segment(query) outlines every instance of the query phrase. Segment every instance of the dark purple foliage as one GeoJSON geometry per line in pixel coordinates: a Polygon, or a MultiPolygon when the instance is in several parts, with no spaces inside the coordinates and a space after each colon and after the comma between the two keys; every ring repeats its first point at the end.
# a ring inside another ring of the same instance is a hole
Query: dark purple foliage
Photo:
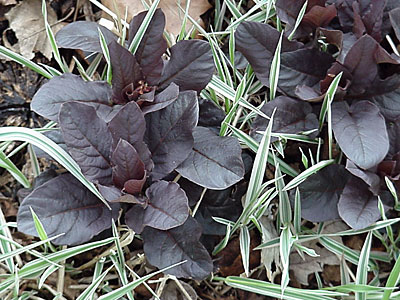
{"type": "MultiPolygon", "coordinates": [[[[55,243],[68,245],[83,243],[111,226],[111,219],[118,220],[119,208],[123,209],[123,220],[137,233],[142,233],[145,241],[145,252],[151,263],[160,268],[187,258],[187,263],[172,271],[176,276],[200,279],[206,277],[212,270],[213,266],[210,255],[199,241],[202,229],[189,215],[189,204],[185,191],[173,180],[178,166],[190,173],[191,168],[188,156],[198,152],[212,159],[205,172],[212,172],[213,176],[187,177],[204,187],[214,187],[214,176],[220,178],[217,187],[228,188],[243,178],[244,172],[240,146],[237,140],[231,137],[219,137],[205,128],[196,128],[199,117],[198,93],[209,83],[214,70],[214,64],[209,44],[199,40],[180,41],[170,49],[171,55],[169,60],[162,59],[167,47],[163,35],[165,16],[161,10],[157,10],[134,55],[117,41],[116,36],[98,25],[89,23],[83,26],[71,24],[57,34],[57,39],[62,47],[79,49],[92,52],[99,52],[98,29],[105,35],[110,54],[112,71],[112,85],[99,81],[84,82],[78,75],[66,74],[53,78],[43,85],[32,100],[32,108],[36,113],[59,123],[62,138],[59,142],[64,142],[70,154],[78,164],[86,178],[95,184],[103,197],[109,202],[113,210],[109,209],[70,174],[63,174],[37,187],[24,200],[18,215],[18,226],[21,231],[37,236],[29,207],[33,208],[44,225],[50,236],[66,232],[55,243]],[[205,129],[208,144],[204,145],[192,136],[205,129]],[[160,253],[159,243],[162,237],[165,249],[160,253]],[[169,260],[157,260],[161,255],[169,260]]],[[[133,38],[145,16],[144,12],[132,19],[128,45],[133,38]]]]}
{"type": "Polygon", "coordinates": [[[113,41],[117,41],[117,36],[113,34],[110,30],[94,22],[82,21],[78,21],[69,24],[65,26],[62,30],[57,33],[56,38],[57,45],[62,48],[77,49],[90,52],[102,52],[102,50],[99,38],[99,30],[101,31],[108,45],[113,41]]]}
{"type": "Polygon", "coordinates": [[[332,104],[332,125],[336,140],[346,156],[358,166],[363,169],[369,169],[375,166],[384,159],[388,152],[389,148],[389,141],[384,118],[379,111],[378,107],[369,101],[359,101],[349,107],[346,102],[340,102],[332,104]]]}
{"type": "MultiPolygon", "coordinates": [[[[362,228],[376,221],[380,216],[377,206],[377,196],[383,197],[387,191],[383,179],[386,175],[399,186],[400,170],[398,163],[399,144],[398,121],[400,117],[400,59],[383,39],[388,33],[395,42],[400,38],[400,3],[394,1],[376,0],[312,0],[308,2],[304,16],[290,42],[287,38],[293,30],[299,13],[305,1],[276,0],[276,12],[283,24],[285,33],[282,41],[281,60],[278,89],[282,95],[263,105],[262,110],[268,117],[275,111],[272,132],[298,133],[319,127],[317,116],[326,93],[335,76],[343,73],[331,108],[332,124],[335,142],[333,146],[344,153],[346,168],[339,165],[331,165],[311,176],[300,185],[303,218],[313,221],[324,221],[340,217],[354,228],[362,228]]],[[[252,66],[257,77],[264,86],[269,87],[269,76],[271,63],[280,34],[277,30],[270,25],[252,22],[242,22],[237,28],[235,35],[236,49],[242,53],[252,66]]],[[[258,115],[253,122],[250,133],[258,139],[270,120],[258,115]]],[[[322,158],[327,159],[328,153],[326,123],[320,133],[325,144],[322,148],[322,158]]]]}
{"type": "MultiPolygon", "coordinates": [[[[265,103],[261,109],[262,112],[264,112],[266,116],[271,116],[274,110],[275,110],[274,120],[272,126],[272,132],[277,133],[286,133],[295,134],[319,128],[318,127],[318,120],[316,115],[312,111],[312,106],[306,102],[284,96],[279,96],[272,101],[265,103]]],[[[262,116],[257,116],[252,125],[252,136],[261,141],[262,134],[268,125],[269,124],[269,120],[262,116]]],[[[273,142],[278,138],[272,137],[273,142]]]]}
{"type": "Polygon", "coordinates": [[[351,227],[354,229],[361,229],[366,227],[378,220],[381,216],[378,206],[378,198],[369,191],[367,184],[360,179],[353,176],[347,183],[339,200],[338,205],[339,216],[351,227]]]}
{"type": "Polygon", "coordinates": [[[110,227],[112,219],[118,218],[119,204],[111,204],[112,211],[107,208],[98,198],[70,174],[63,174],[48,181],[38,187],[23,200],[18,212],[18,230],[31,235],[38,236],[34,225],[30,208],[37,214],[45,229],[49,237],[64,233],[64,235],[52,241],[57,244],[65,244],[72,245],[79,244],[90,239],[104,230],[110,227]]]}
{"type": "Polygon", "coordinates": [[[231,137],[222,137],[215,134],[211,129],[203,127],[198,127],[193,131],[194,141],[194,145],[189,155],[176,170],[184,177],[197,184],[210,189],[218,190],[225,189],[241,180],[244,175],[244,166],[240,155],[241,149],[235,138],[231,137]],[[209,178],[213,178],[212,182],[209,178]],[[220,155],[221,152],[225,155],[220,155]]]}
{"type": "Polygon", "coordinates": [[[112,140],[111,134],[107,127],[106,122],[99,117],[93,107],[77,102],[68,102],[63,104],[59,114],[59,121],[64,140],[71,155],[79,165],[84,175],[92,182],[106,185],[111,183],[110,177],[111,173],[111,164],[110,160],[112,140]],[[103,133],[100,136],[99,132],[103,133]]]}
{"type": "Polygon", "coordinates": [[[326,167],[315,174],[311,175],[306,181],[299,185],[299,189],[301,194],[301,205],[303,218],[313,222],[322,222],[339,218],[337,206],[340,196],[349,178],[349,174],[342,165],[333,164],[326,167]]]}
{"type": "Polygon", "coordinates": [[[144,242],[144,250],[150,263],[159,267],[163,268],[182,261],[187,261],[187,262],[165,272],[176,276],[196,279],[200,279],[205,277],[212,272],[213,266],[211,259],[208,255],[207,251],[199,240],[201,233],[201,228],[198,223],[190,216],[182,226],[166,231],[159,230],[148,227],[144,230],[142,235],[144,242]]]}

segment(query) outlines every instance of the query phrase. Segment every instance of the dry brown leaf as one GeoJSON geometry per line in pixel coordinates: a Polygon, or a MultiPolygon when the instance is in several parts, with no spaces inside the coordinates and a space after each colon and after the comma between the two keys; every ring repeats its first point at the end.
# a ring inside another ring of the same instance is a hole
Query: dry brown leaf
{"type": "MultiPolygon", "coordinates": [[[[186,0],[160,0],[158,7],[161,8],[166,16],[166,29],[170,34],[177,35],[179,34],[184,14],[179,7],[178,3],[184,10],[186,6],[186,0]]],[[[101,2],[111,10],[114,11],[113,1],[115,1],[120,11],[120,15],[123,16],[125,15],[125,7],[128,7],[128,16],[127,20],[130,21],[132,17],[136,15],[142,11],[146,10],[142,3],[142,0],[104,0],[101,2]]],[[[189,8],[189,15],[195,20],[202,26],[204,27],[203,21],[200,19],[200,15],[206,12],[211,6],[208,0],[191,0],[189,8]]],[[[189,30],[192,25],[189,20],[186,26],[186,30],[189,30]]]]}
{"type": "Polygon", "coordinates": [[[15,0],[0,0],[0,5],[6,6],[11,5],[17,4],[17,1],[15,0]]]}
{"type": "Polygon", "coordinates": [[[303,260],[297,252],[292,252],[289,259],[290,263],[290,270],[292,270],[297,281],[304,285],[308,285],[308,277],[310,274],[314,274],[314,272],[322,272],[325,264],[331,265],[335,265],[339,264],[339,260],[336,255],[324,248],[319,246],[316,240],[306,243],[302,243],[302,245],[310,249],[313,249],[320,256],[316,257],[312,257],[305,254],[303,260]]]}
{"type": "MultiPolygon", "coordinates": [[[[33,59],[35,51],[40,51],[43,55],[49,59],[51,59],[52,53],[51,46],[46,33],[41,9],[42,1],[40,0],[24,0],[18,5],[14,7],[7,13],[5,15],[9,22],[10,28],[15,32],[18,42],[12,48],[28,59],[33,59]]],[[[57,20],[56,13],[48,6],[47,10],[48,14],[48,21],[50,25],[56,24],[57,20]]],[[[54,35],[58,30],[62,28],[63,24],[58,24],[53,26],[52,27],[54,35]]]]}
{"type": "MultiPolygon", "coordinates": [[[[196,292],[191,285],[183,281],[177,280],[169,280],[168,282],[162,291],[162,293],[160,297],[160,299],[165,300],[196,300],[198,296],[196,292]],[[179,282],[180,288],[178,285],[179,282]]],[[[150,299],[154,300],[156,298],[154,297],[150,299]]]]}
{"type": "MultiPolygon", "coordinates": [[[[267,276],[270,281],[273,282],[275,276],[280,270],[281,265],[280,258],[279,247],[273,247],[271,248],[263,248],[261,251],[261,263],[265,266],[267,276]],[[271,270],[273,265],[275,265],[275,270],[271,270]]],[[[272,221],[266,216],[262,216],[260,219],[260,223],[262,228],[262,244],[279,236],[272,221]]]]}
{"type": "MultiPolygon", "coordinates": [[[[307,243],[302,243],[302,245],[306,247],[314,250],[320,256],[316,257],[311,257],[304,253],[304,261],[296,251],[292,252],[289,259],[290,263],[290,270],[292,270],[296,278],[300,283],[304,285],[308,285],[308,277],[310,274],[314,274],[314,272],[322,272],[324,265],[338,265],[339,261],[338,257],[333,253],[323,247],[319,246],[318,240],[314,240],[307,243]]],[[[323,233],[335,233],[346,230],[349,228],[344,222],[340,221],[333,221],[331,222],[326,222],[324,228],[323,233]]],[[[333,239],[339,242],[342,242],[341,237],[333,237],[333,239]]]]}

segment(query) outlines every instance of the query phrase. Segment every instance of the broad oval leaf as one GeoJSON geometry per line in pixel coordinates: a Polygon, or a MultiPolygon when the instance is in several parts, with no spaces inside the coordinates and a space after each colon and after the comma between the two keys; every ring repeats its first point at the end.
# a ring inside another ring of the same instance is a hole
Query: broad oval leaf
{"type": "Polygon", "coordinates": [[[362,229],[370,225],[379,219],[381,216],[378,206],[378,198],[371,193],[368,188],[368,185],[360,179],[356,177],[352,177],[347,183],[339,200],[338,205],[338,211],[341,218],[352,228],[356,230],[362,229]]]}
{"type": "Polygon", "coordinates": [[[176,182],[158,181],[150,186],[146,191],[146,195],[148,199],[148,203],[146,209],[139,205],[136,205],[126,213],[125,218],[127,225],[133,229],[137,233],[141,233],[144,227],[147,226],[161,230],[168,230],[181,225],[185,222],[189,215],[188,199],[185,193],[176,182]]]}
{"type": "MultiPolygon", "coordinates": [[[[280,36],[280,32],[279,32],[269,24],[264,24],[256,22],[243,22],[236,28],[235,37],[236,49],[244,55],[253,68],[258,78],[265,86],[269,86],[269,77],[270,67],[280,36]]],[[[286,37],[282,37],[282,52],[293,51],[299,49],[302,45],[301,43],[288,41],[286,37]]]]}
{"type": "Polygon", "coordinates": [[[116,188],[114,185],[107,186],[98,184],[97,183],[97,187],[100,193],[104,198],[105,199],[110,202],[120,202],[118,201],[117,201],[122,195],[121,189],[116,188]]]}
{"type": "Polygon", "coordinates": [[[154,165],[151,159],[151,155],[150,151],[147,146],[143,141],[144,136],[146,129],[146,125],[145,121],[144,116],[138,105],[132,101],[122,107],[120,110],[109,123],[108,127],[111,133],[113,142],[113,150],[116,147],[120,139],[122,139],[126,141],[133,146],[138,153],[141,159],[145,164],[148,171],[152,169],[154,165]]]}
{"type": "MultiPolygon", "coordinates": [[[[164,38],[163,35],[165,24],[165,16],[161,9],[157,9],[154,14],[135,53],[136,58],[142,69],[147,81],[150,85],[158,85],[161,75],[163,67],[163,63],[162,56],[167,48],[167,43],[164,38]]],[[[132,20],[129,27],[129,39],[128,44],[130,45],[145,17],[148,12],[142,12],[135,16],[132,20]]]]}
{"type": "Polygon", "coordinates": [[[111,134],[107,127],[105,121],[98,117],[94,108],[90,106],[77,102],[69,102],[62,105],[59,116],[59,121],[64,140],[68,148],[71,155],[78,164],[86,178],[95,183],[106,185],[110,184],[112,171],[110,162],[112,139],[111,134]]]}
{"type": "Polygon", "coordinates": [[[198,120],[198,104],[196,92],[192,91],[180,92],[178,99],[170,105],[163,109],[146,115],[146,141],[152,154],[152,158],[154,162],[154,168],[152,172],[152,178],[155,180],[162,178],[170,173],[185,160],[191,151],[194,142],[192,132],[196,125],[198,120]]]}
{"type": "Polygon", "coordinates": [[[306,85],[312,87],[318,84],[321,80],[325,78],[327,72],[334,61],[333,57],[327,53],[313,48],[305,48],[294,51],[282,53],[281,56],[281,60],[279,76],[278,87],[290,96],[296,96],[295,92],[297,85],[306,85]]]}
{"type": "Polygon", "coordinates": [[[211,129],[203,127],[196,127],[193,133],[194,141],[193,149],[186,159],[176,170],[184,177],[202,186],[210,189],[219,190],[225,189],[241,180],[245,172],[241,154],[241,148],[237,139],[233,137],[222,137],[214,133],[211,129]]]}
{"type": "Polygon", "coordinates": [[[82,21],[78,21],[69,24],[65,26],[57,32],[56,37],[56,41],[57,45],[61,48],[78,49],[85,51],[92,52],[102,52],[99,35],[99,29],[104,36],[107,43],[108,44],[113,41],[117,41],[117,36],[110,31],[106,28],[94,22],[82,21]]]}
{"type": "Polygon", "coordinates": [[[111,218],[118,219],[119,204],[111,204],[112,210],[108,209],[105,205],[84,186],[70,174],[64,174],[48,181],[37,188],[24,199],[19,209],[17,218],[18,224],[18,230],[27,234],[38,236],[34,224],[30,208],[31,207],[37,215],[42,223],[49,237],[64,233],[64,235],[52,241],[56,244],[74,245],[84,243],[107,228],[111,227],[111,218]]]}
{"type": "MultiPolygon", "coordinates": [[[[268,116],[271,116],[276,109],[272,126],[272,132],[277,133],[287,133],[294,134],[318,128],[319,124],[317,117],[312,111],[312,107],[308,102],[296,100],[285,96],[279,96],[272,101],[266,102],[260,110],[268,116]]],[[[269,123],[269,120],[259,115],[258,115],[252,124],[251,135],[260,140],[262,136],[258,131],[264,131],[267,127],[269,123]]],[[[271,141],[276,141],[278,137],[271,137],[271,141]]],[[[316,136],[315,132],[310,136],[316,136]]]]}
{"type": "Polygon", "coordinates": [[[67,102],[76,101],[86,102],[89,105],[109,105],[112,91],[109,85],[105,82],[86,82],[79,76],[71,74],[62,74],[64,75],[54,77],[42,86],[34,96],[31,103],[31,109],[44,117],[56,122],[58,121],[58,115],[62,104],[67,102]]]}
{"type": "Polygon", "coordinates": [[[349,159],[362,169],[369,169],[375,166],[384,159],[389,149],[389,140],[384,117],[380,114],[378,106],[368,101],[358,101],[349,108],[346,102],[333,103],[332,108],[332,127],[337,141],[340,147],[349,159]]]}
{"type": "MultiPolygon", "coordinates": [[[[330,220],[338,219],[339,215],[337,205],[341,194],[349,178],[349,174],[342,165],[334,164],[333,165],[329,165],[316,173],[307,178],[304,182],[299,185],[299,189],[301,198],[301,207],[302,217],[307,220],[314,222],[322,222],[330,220]]],[[[294,197],[294,191],[290,194],[294,197]]]]}
{"type": "Polygon", "coordinates": [[[390,77],[383,80],[377,80],[371,87],[368,91],[371,98],[372,102],[378,106],[382,115],[389,121],[394,121],[400,117],[400,103],[398,100],[400,96],[400,77],[398,74],[394,74],[394,75],[390,77]]]}
{"type": "Polygon", "coordinates": [[[165,273],[179,277],[196,279],[201,280],[208,276],[213,271],[213,266],[211,258],[204,246],[200,243],[199,239],[201,235],[201,228],[197,222],[190,216],[183,225],[167,231],[163,231],[147,227],[142,232],[142,236],[144,243],[144,251],[147,258],[151,264],[159,268],[163,268],[172,264],[186,260],[188,261],[181,265],[166,271],[165,273]]]}
{"type": "Polygon", "coordinates": [[[346,168],[350,173],[359,178],[363,180],[369,186],[369,190],[375,195],[377,195],[379,191],[380,187],[380,178],[376,173],[371,171],[372,170],[363,170],[357,167],[352,161],[348,159],[346,163],[346,168]]]}
{"type": "MultiPolygon", "coordinates": [[[[112,154],[111,159],[111,163],[113,167],[112,172],[112,178],[115,185],[120,188],[123,188],[125,183],[129,180],[133,179],[142,181],[142,185],[138,187],[138,192],[140,192],[145,180],[145,165],[141,160],[135,148],[131,144],[121,138],[112,154]]],[[[127,192],[131,193],[130,191],[127,192]]]]}
{"type": "Polygon", "coordinates": [[[220,127],[222,123],[226,116],[224,111],[219,107],[211,100],[207,99],[199,99],[199,120],[198,124],[199,126],[216,128],[214,127],[220,127]]]}
{"type": "Polygon", "coordinates": [[[378,64],[382,63],[393,64],[399,64],[399,62],[390,55],[378,42],[368,35],[364,35],[357,40],[351,47],[346,55],[343,64],[352,75],[353,79],[349,88],[349,92],[354,95],[360,95],[368,91],[378,75],[378,64]]]}
{"type": "Polygon", "coordinates": [[[212,54],[210,46],[207,42],[199,40],[185,40],[177,43],[170,49],[171,53],[171,57],[164,68],[159,85],[160,88],[166,88],[172,81],[179,86],[181,91],[190,90],[201,91],[208,84],[212,77],[215,68],[212,54]]]}

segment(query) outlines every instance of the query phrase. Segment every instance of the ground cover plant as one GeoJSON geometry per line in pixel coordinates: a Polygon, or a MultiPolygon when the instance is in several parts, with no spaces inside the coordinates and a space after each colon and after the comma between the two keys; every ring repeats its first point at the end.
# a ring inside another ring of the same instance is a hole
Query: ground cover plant
{"type": "MultiPolygon", "coordinates": [[[[172,274],[182,277],[202,279],[211,273],[212,265],[210,255],[198,240],[201,229],[195,220],[189,216],[189,202],[184,190],[170,176],[170,180],[162,180],[176,170],[182,176],[206,188],[226,189],[243,178],[244,170],[239,142],[233,137],[220,137],[208,128],[197,126],[199,113],[197,93],[207,85],[214,70],[211,49],[206,42],[198,40],[180,41],[170,49],[172,58],[164,64],[162,56],[168,46],[162,35],[165,22],[163,11],[157,9],[134,54],[117,42],[117,36],[95,24],[72,23],[58,32],[56,39],[59,46],[97,52],[108,49],[111,85],[103,81],[85,82],[81,77],[68,73],[51,79],[40,88],[33,98],[31,107],[37,113],[59,124],[62,140],[87,180],[95,184],[107,203],[103,203],[75,178],[69,174],[62,174],[37,187],[22,201],[17,218],[19,230],[32,235],[37,235],[30,209],[36,213],[49,235],[65,234],[52,242],[57,244],[70,245],[82,244],[111,226],[111,219],[117,220],[120,207],[126,211],[124,217],[126,224],[143,238],[145,254],[153,265],[161,268],[184,258],[188,260],[187,264],[173,269],[172,274]],[[104,30],[111,41],[100,44],[98,34],[104,30]],[[91,37],[94,42],[88,47],[91,37]],[[60,200],[61,190],[64,198],[60,200]]],[[[147,13],[143,12],[131,20],[128,44],[131,44],[147,13]]]]}
{"type": "Polygon", "coordinates": [[[52,47],[53,65],[36,64],[0,45],[0,53],[48,78],[33,95],[30,108],[46,125],[34,128],[0,127],[0,163],[23,188],[18,191],[20,202],[16,222],[7,222],[0,213],[0,262],[4,262],[5,276],[0,281],[0,294],[9,299],[48,299],[40,291],[46,288],[57,299],[135,299],[314,299],[397,299],[400,274],[398,216],[398,129],[399,55],[396,46],[399,42],[400,8],[396,1],[339,0],[317,1],[264,0],[250,1],[215,1],[205,30],[190,13],[191,1],[176,7],[184,15],[180,32],[174,37],[165,31],[167,21],[156,0],[128,23],[113,3],[107,8],[97,1],[90,1],[115,20],[114,32],[94,22],[80,21],[70,23],[54,34],[48,20],[48,7],[42,2],[42,13],[47,36],[52,47]],[[68,295],[64,276],[80,277],[92,273],[79,294],[68,295]],[[33,182],[12,161],[25,147],[35,178],[33,182]],[[23,246],[13,240],[15,229],[40,238],[23,246]],[[84,257],[82,266],[75,266],[87,250],[97,254],[84,257]],[[57,272],[56,292],[48,283],[57,272]],[[21,255],[35,259],[23,265],[19,263],[21,255]],[[194,39],[196,29],[202,39],[194,39]]]}
{"type": "MultiPolygon", "coordinates": [[[[277,1],[277,14],[287,25],[285,35],[280,38],[280,32],[270,25],[252,22],[243,22],[238,28],[235,34],[237,48],[249,61],[253,67],[258,79],[266,86],[270,86],[269,69],[277,43],[281,43],[279,90],[285,94],[266,104],[260,109],[269,116],[276,109],[275,121],[272,131],[293,134],[314,130],[323,131],[328,106],[328,133],[329,148],[322,152],[322,157],[332,159],[332,130],[335,141],[346,158],[345,167],[340,164],[341,156],[336,162],[312,176],[299,186],[302,197],[302,216],[311,221],[318,222],[341,218],[354,229],[363,229],[382,217],[378,207],[378,196],[388,208],[393,206],[390,202],[392,198],[384,181],[386,175],[397,185],[396,159],[398,155],[396,126],[398,117],[398,102],[396,98],[399,86],[398,64],[399,60],[397,54],[379,44],[390,30],[399,26],[398,9],[386,10],[385,1],[369,2],[337,1],[326,6],[324,1],[307,4],[302,22],[294,33],[296,21],[293,17],[299,14],[303,4],[299,2],[295,5],[289,1],[277,1]],[[325,97],[333,83],[336,91],[335,100],[325,97]]],[[[252,136],[260,136],[259,131],[265,129],[269,121],[262,117],[257,117],[252,126],[252,136]]],[[[315,131],[308,137],[316,137],[319,132],[315,131]]]]}

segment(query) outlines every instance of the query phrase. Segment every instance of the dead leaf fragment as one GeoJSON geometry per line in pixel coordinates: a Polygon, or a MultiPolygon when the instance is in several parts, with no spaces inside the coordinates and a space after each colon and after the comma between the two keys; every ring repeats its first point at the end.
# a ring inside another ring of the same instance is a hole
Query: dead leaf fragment
{"type": "Polygon", "coordinates": [[[0,0],[0,5],[6,6],[10,5],[14,5],[18,3],[17,2],[16,0],[0,0]]]}
{"type": "MultiPolygon", "coordinates": [[[[39,51],[49,59],[51,59],[52,53],[51,47],[46,34],[41,8],[42,3],[41,0],[24,0],[18,5],[12,8],[5,16],[9,21],[10,28],[15,32],[18,42],[14,46],[15,50],[28,59],[33,59],[35,51],[39,51]]],[[[56,24],[57,20],[56,13],[48,6],[47,10],[48,18],[48,23],[51,25],[56,24]]],[[[62,28],[63,24],[58,24],[51,27],[52,28],[54,35],[58,30],[62,28]]]]}
{"type": "MultiPolygon", "coordinates": [[[[177,35],[179,34],[184,16],[184,14],[180,8],[185,9],[186,5],[186,0],[160,0],[158,7],[162,9],[166,17],[166,29],[170,34],[177,35]]],[[[105,0],[101,2],[111,10],[114,11],[114,7],[113,2],[115,1],[120,11],[121,16],[125,16],[125,7],[128,7],[128,16],[127,20],[130,21],[132,17],[145,10],[146,10],[142,3],[142,0],[105,0]]],[[[200,15],[204,14],[211,6],[208,0],[190,0],[189,15],[201,25],[204,27],[204,25],[200,18],[200,15]]],[[[189,30],[192,25],[188,19],[186,30],[189,30]]]]}
{"type": "Polygon", "coordinates": [[[337,256],[331,252],[324,248],[319,246],[316,240],[306,243],[302,243],[302,245],[310,249],[312,249],[320,256],[316,257],[311,257],[304,253],[304,261],[297,252],[292,252],[289,259],[290,263],[289,269],[293,271],[294,275],[299,282],[304,285],[308,285],[308,277],[310,274],[314,274],[314,272],[322,272],[325,264],[331,265],[335,265],[339,264],[339,260],[337,256]]]}
{"type": "MultiPolygon", "coordinates": [[[[308,285],[308,277],[310,274],[314,274],[314,272],[322,272],[325,265],[339,265],[339,260],[336,255],[325,248],[320,246],[317,240],[313,240],[307,243],[302,243],[302,245],[313,250],[320,256],[316,257],[311,257],[304,253],[304,261],[296,251],[292,252],[290,256],[290,270],[292,270],[298,282],[304,285],[308,285]]],[[[343,231],[349,228],[343,221],[339,220],[334,221],[328,222],[327,221],[323,229],[323,233],[335,233],[343,231]]],[[[342,243],[342,238],[338,236],[339,237],[330,237],[338,242],[342,243]]]]}
{"type": "MultiPolygon", "coordinates": [[[[261,251],[261,263],[265,266],[267,276],[270,281],[273,282],[275,276],[279,271],[281,267],[280,258],[279,247],[273,247],[271,248],[263,248],[261,251]],[[275,265],[275,269],[273,271],[272,266],[275,265]]],[[[260,220],[261,225],[262,229],[262,244],[277,237],[279,236],[275,228],[272,220],[265,216],[262,216],[260,220]]]]}
{"type": "MultiPolygon", "coordinates": [[[[183,281],[177,280],[169,280],[167,284],[164,288],[160,297],[160,299],[165,300],[196,300],[198,296],[196,292],[191,285],[183,281]],[[180,286],[177,285],[179,284],[180,286]]],[[[153,296],[152,300],[156,299],[153,296]]]]}

